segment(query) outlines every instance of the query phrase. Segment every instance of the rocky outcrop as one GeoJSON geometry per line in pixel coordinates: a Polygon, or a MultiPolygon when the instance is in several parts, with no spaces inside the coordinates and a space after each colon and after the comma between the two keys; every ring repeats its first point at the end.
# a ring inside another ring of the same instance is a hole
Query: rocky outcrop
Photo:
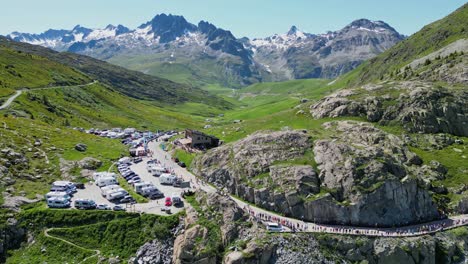
{"type": "MultiPolygon", "coordinates": [[[[13,217],[6,219],[6,223],[2,223],[0,230],[0,262],[3,263],[6,257],[6,251],[12,249],[19,247],[24,240],[26,235],[26,230],[18,226],[18,222],[13,217]]],[[[3,215],[6,212],[2,212],[3,215]]]]}
{"type": "Polygon", "coordinates": [[[246,229],[247,217],[243,211],[229,198],[215,193],[205,194],[207,193],[197,193],[196,200],[199,206],[196,211],[192,206],[187,209],[187,215],[185,218],[185,226],[190,226],[184,233],[177,236],[174,243],[173,263],[207,263],[218,263],[221,259],[224,248],[240,238],[244,238],[253,236],[249,232],[249,228],[246,229]]]}
{"type": "Polygon", "coordinates": [[[316,118],[348,116],[361,116],[366,117],[368,121],[386,124],[397,122],[410,132],[435,133],[441,132],[461,136],[468,136],[468,111],[466,105],[468,105],[468,91],[461,89],[436,87],[432,84],[414,81],[415,82],[395,82],[383,85],[369,85],[361,88],[350,90],[343,90],[322,99],[311,107],[312,116],[316,118]]]}
{"type": "Polygon", "coordinates": [[[84,175],[91,175],[93,174],[89,171],[93,171],[96,170],[102,166],[102,161],[99,160],[91,157],[86,157],[81,160],[77,161],[71,161],[63,159],[60,159],[60,172],[62,176],[62,178],[72,180],[74,176],[75,175],[71,175],[71,171],[77,168],[81,170],[81,174],[84,175]]]}
{"type": "Polygon", "coordinates": [[[358,263],[381,264],[406,263],[418,264],[453,263],[463,263],[467,260],[468,230],[463,227],[452,231],[448,231],[431,236],[426,236],[410,238],[379,238],[344,236],[321,234],[299,234],[279,235],[259,238],[251,242],[251,247],[261,250],[249,255],[246,251],[229,253],[223,263],[242,264],[259,263],[263,264],[288,263],[300,264],[317,263],[358,263]]]}
{"type": "Polygon", "coordinates": [[[136,256],[129,260],[128,264],[171,264],[172,262],[173,245],[173,241],[165,241],[153,240],[153,241],[146,243],[137,251],[136,256]]]}
{"type": "Polygon", "coordinates": [[[435,166],[422,165],[422,160],[408,149],[400,138],[373,127],[367,123],[349,122],[333,122],[323,125],[331,132],[335,133],[332,139],[319,140],[314,143],[313,150],[315,161],[318,165],[319,175],[311,165],[294,165],[294,160],[312,159],[309,153],[312,147],[307,135],[301,131],[293,131],[266,133],[257,133],[233,144],[228,144],[209,152],[195,160],[193,168],[198,175],[240,197],[265,209],[282,213],[289,216],[314,222],[369,226],[387,226],[402,225],[435,219],[439,216],[436,207],[428,190],[432,188],[430,180],[424,176],[445,177],[444,166],[435,166]]]}

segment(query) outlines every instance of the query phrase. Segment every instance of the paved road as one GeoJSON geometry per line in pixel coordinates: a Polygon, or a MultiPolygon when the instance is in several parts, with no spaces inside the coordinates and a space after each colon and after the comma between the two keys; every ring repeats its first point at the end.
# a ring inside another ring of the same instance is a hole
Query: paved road
{"type": "MultiPolygon", "coordinates": [[[[253,220],[259,221],[264,223],[269,222],[279,222],[285,227],[284,232],[318,232],[336,234],[373,236],[396,237],[404,237],[425,235],[461,226],[468,225],[468,214],[449,217],[448,219],[398,228],[369,228],[349,226],[340,226],[321,224],[306,222],[296,219],[284,217],[257,207],[250,205],[243,201],[229,195],[230,198],[237,203],[239,207],[243,209],[251,215],[253,220]]],[[[200,189],[208,193],[220,191],[198,179],[193,174],[182,168],[172,161],[168,153],[161,149],[161,142],[150,142],[148,146],[153,152],[153,157],[164,162],[167,168],[172,168],[176,174],[192,182],[195,189],[200,189]]]]}
{"type": "Polygon", "coordinates": [[[2,110],[8,107],[16,98],[22,94],[22,90],[18,90],[14,95],[9,98],[8,99],[5,103],[0,106],[0,110],[2,110]]]}
{"type": "Polygon", "coordinates": [[[63,86],[47,87],[41,88],[29,89],[17,90],[16,93],[9,98],[7,100],[4,104],[0,106],[0,110],[2,110],[10,106],[13,101],[23,93],[21,92],[30,91],[45,90],[61,88],[79,88],[89,86],[93,84],[97,83],[97,81],[93,81],[93,82],[86,84],[82,85],[68,86],[63,86]]]}

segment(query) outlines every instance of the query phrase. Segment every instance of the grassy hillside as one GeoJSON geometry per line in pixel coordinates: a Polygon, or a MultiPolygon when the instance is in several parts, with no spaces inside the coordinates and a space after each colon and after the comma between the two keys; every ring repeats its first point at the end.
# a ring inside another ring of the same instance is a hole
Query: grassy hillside
{"type": "MultiPolygon", "coordinates": [[[[38,195],[42,196],[49,190],[51,182],[61,178],[61,174],[59,165],[60,159],[71,160],[80,160],[86,157],[95,157],[103,162],[102,170],[107,170],[111,163],[127,152],[125,146],[118,141],[85,134],[71,129],[63,128],[55,128],[41,121],[21,118],[15,118],[11,116],[5,117],[1,114],[0,119],[0,149],[10,148],[19,153],[27,159],[27,162],[15,163],[8,168],[8,172],[5,176],[15,180],[14,184],[8,187],[14,187],[10,193],[14,195],[19,195],[23,193],[30,198],[34,198],[38,195]],[[85,143],[89,148],[84,152],[75,151],[74,146],[78,143],[85,143]],[[42,145],[38,146],[34,145],[35,141],[40,141],[42,145]]],[[[0,165],[5,165],[3,160],[0,165]]]]}
{"type": "Polygon", "coordinates": [[[114,127],[134,127],[142,129],[152,129],[150,130],[179,128],[196,125],[196,121],[202,119],[202,117],[192,117],[179,113],[172,107],[166,107],[156,106],[155,102],[133,99],[107,88],[100,84],[95,84],[84,87],[67,87],[45,90],[39,90],[26,92],[15,100],[9,109],[9,113],[43,121],[56,126],[75,126],[88,128],[93,127],[105,128],[114,127]]]}
{"type": "Polygon", "coordinates": [[[71,68],[62,65],[39,56],[33,55],[18,51],[2,46],[0,46],[0,99],[14,93],[14,89],[25,88],[32,88],[52,86],[63,85],[72,85],[90,83],[90,78],[71,68]]]}
{"type": "MultiPolygon", "coordinates": [[[[100,257],[119,256],[120,259],[126,260],[134,254],[144,243],[154,239],[166,239],[171,237],[170,230],[178,224],[178,215],[166,217],[153,215],[143,215],[118,212],[65,210],[55,210],[32,208],[22,212],[19,217],[21,224],[29,229],[34,236],[35,242],[28,246],[9,252],[10,256],[6,263],[80,263],[86,258],[95,254],[96,249],[101,251],[100,257]],[[56,237],[71,242],[78,246],[73,246],[54,238],[56,237]],[[46,237],[43,232],[47,228],[52,228],[48,234],[54,237],[46,237]]],[[[97,263],[97,258],[89,259],[84,263],[97,263]]]]}
{"type": "Polygon", "coordinates": [[[465,4],[454,12],[446,17],[426,26],[416,33],[405,40],[402,41],[378,56],[364,63],[358,68],[341,78],[341,82],[354,85],[386,79],[390,77],[391,73],[403,67],[414,60],[430,53],[436,51],[453,42],[460,39],[468,38],[468,4],[465,4]]]}
{"type": "Polygon", "coordinates": [[[5,47],[14,50],[29,54],[42,57],[54,62],[62,64],[85,74],[94,80],[98,80],[103,83],[128,96],[139,99],[153,100],[167,104],[175,104],[183,102],[195,102],[222,107],[229,107],[229,104],[218,98],[210,95],[202,90],[186,85],[179,84],[168,80],[144,74],[140,72],[133,71],[89,57],[81,55],[69,53],[60,53],[43,47],[22,43],[12,41],[0,36],[0,47],[5,47]]]}

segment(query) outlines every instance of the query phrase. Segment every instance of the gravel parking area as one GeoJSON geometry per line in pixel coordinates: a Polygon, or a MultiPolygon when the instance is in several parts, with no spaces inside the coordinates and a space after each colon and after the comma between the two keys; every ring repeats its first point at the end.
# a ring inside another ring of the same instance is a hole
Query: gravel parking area
{"type": "MultiPolygon", "coordinates": [[[[129,167],[145,182],[152,182],[160,191],[164,193],[165,197],[175,194],[180,195],[184,189],[166,185],[161,185],[158,177],[155,177],[148,173],[146,169],[147,162],[150,158],[145,157],[141,163],[133,164],[129,167]]],[[[85,184],[85,189],[79,189],[77,193],[75,193],[72,199],[72,206],[74,205],[74,201],[78,199],[89,199],[93,200],[98,204],[106,204],[112,207],[116,204],[109,201],[101,195],[101,189],[92,182],[85,184]]],[[[147,203],[138,203],[133,205],[127,204],[121,204],[126,208],[128,212],[134,212],[164,215],[168,214],[160,209],[164,207],[164,198],[156,200],[151,200],[147,203]]],[[[185,205],[184,199],[184,206],[179,207],[171,206],[171,213],[177,213],[183,210],[185,205]]]]}

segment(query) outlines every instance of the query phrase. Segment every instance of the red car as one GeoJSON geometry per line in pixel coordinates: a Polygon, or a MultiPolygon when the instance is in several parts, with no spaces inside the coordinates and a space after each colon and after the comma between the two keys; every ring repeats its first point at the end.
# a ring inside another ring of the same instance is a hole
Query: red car
{"type": "Polygon", "coordinates": [[[172,201],[170,197],[166,197],[165,202],[165,206],[172,206],[172,201]]]}

